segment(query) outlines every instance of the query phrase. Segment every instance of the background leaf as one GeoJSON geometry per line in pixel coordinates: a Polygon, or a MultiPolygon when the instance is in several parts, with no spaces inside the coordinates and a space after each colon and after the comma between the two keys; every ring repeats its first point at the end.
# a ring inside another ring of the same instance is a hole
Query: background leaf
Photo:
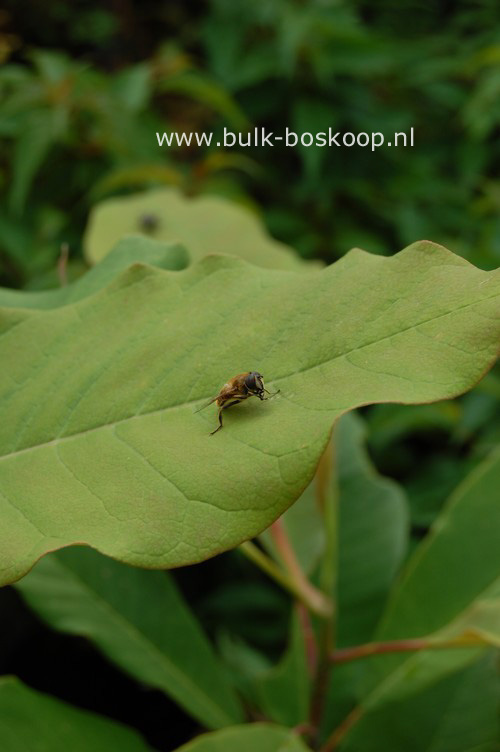
{"type": "Polygon", "coordinates": [[[90,749],[100,752],[108,752],[112,749],[118,749],[122,752],[147,752],[151,749],[139,736],[136,732],[106,718],[75,708],[47,695],[35,691],[25,686],[15,678],[0,678],[0,747],[7,752],[68,752],[86,752],[90,749]]]}
{"type": "Polygon", "coordinates": [[[499,727],[498,718],[498,678],[494,651],[490,651],[471,666],[448,676],[438,677],[425,691],[407,696],[401,695],[401,684],[396,686],[362,723],[354,727],[353,731],[338,748],[340,752],[378,752],[382,748],[388,752],[400,752],[401,748],[408,752],[494,752],[497,748],[499,727]]]}
{"type": "Polygon", "coordinates": [[[30,187],[36,173],[53,144],[62,133],[65,126],[65,111],[45,109],[40,108],[27,114],[20,136],[15,146],[13,164],[13,179],[10,191],[10,206],[14,213],[21,213],[30,187]]]}
{"type": "Polygon", "coordinates": [[[243,725],[203,735],[195,739],[191,742],[179,748],[177,752],[235,752],[254,752],[258,750],[262,752],[306,752],[307,748],[299,737],[290,730],[269,724],[258,723],[243,725]]]}
{"type": "Polygon", "coordinates": [[[1,565],[3,583],[20,578],[43,553],[79,541],[131,564],[159,568],[202,560],[260,533],[298,497],[313,475],[336,417],[361,404],[391,400],[412,403],[443,399],[466,390],[479,379],[497,354],[498,332],[494,320],[500,275],[481,271],[442,248],[423,241],[388,259],[355,251],[322,272],[305,275],[264,269],[227,257],[209,257],[181,273],[135,265],[105,289],[70,306],[43,312],[2,309],[0,358],[11,366],[1,373],[0,477],[2,530],[1,565]],[[225,379],[243,369],[258,369],[281,394],[264,405],[250,400],[227,417],[225,429],[210,437],[216,419],[211,409],[194,415],[192,410],[217,392],[225,379]]]}
{"type": "Polygon", "coordinates": [[[241,720],[241,709],[207,640],[168,574],[131,568],[107,558],[88,548],[74,547],[44,557],[30,573],[16,585],[31,607],[56,629],[88,637],[112,660],[137,679],[168,694],[208,728],[218,728],[241,720]]]}
{"type": "MultiPolygon", "coordinates": [[[[376,639],[384,641],[427,636],[436,641],[456,637],[473,628],[479,642],[496,642],[500,623],[499,576],[500,569],[498,488],[500,480],[500,455],[497,451],[477,468],[458,489],[434,524],[431,533],[414,552],[393,594],[376,634],[376,639]]],[[[389,707],[395,702],[402,702],[422,694],[422,716],[427,723],[441,725],[440,715],[429,711],[439,696],[446,705],[448,678],[465,669],[485,652],[479,648],[450,648],[407,654],[401,653],[388,656],[374,656],[366,661],[364,674],[351,672],[351,679],[356,676],[359,707],[352,711],[358,718],[341,749],[365,751],[371,750],[376,727],[383,728],[389,707]]],[[[401,737],[407,734],[409,738],[416,727],[413,705],[409,705],[398,725],[401,737]]],[[[457,712],[456,719],[460,730],[461,716],[457,712]]]]}
{"type": "Polygon", "coordinates": [[[196,260],[210,253],[224,253],[236,255],[260,266],[272,268],[302,270],[307,267],[291,249],[270,237],[257,217],[244,207],[214,196],[203,196],[189,199],[171,187],[125,197],[109,199],[101,203],[92,211],[84,238],[85,253],[88,260],[93,264],[102,259],[123,235],[145,230],[149,221],[150,231],[157,240],[181,242],[188,248],[191,258],[196,260]]]}
{"type": "Polygon", "coordinates": [[[267,717],[278,723],[291,727],[306,723],[309,715],[310,693],[310,679],[303,633],[296,610],[291,621],[290,640],[286,651],[278,664],[256,678],[256,684],[260,707],[267,717]]]}
{"type": "Polygon", "coordinates": [[[389,479],[379,476],[371,463],[364,447],[366,432],[362,419],[353,412],[342,417],[337,427],[335,447],[335,461],[338,468],[339,510],[338,642],[340,646],[357,644],[368,641],[372,635],[392,583],[406,553],[409,530],[409,516],[408,503],[402,488],[389,479]]]}
{"type": "Polygon", "coordinates": [[[73,283],[56,289],[44,291],[23,291],[5,288],[0,288],[0,306],[45,309],[53,308],[80,300],[104,287],[112,281],[114,277],[135,262],[157,266],[164,269],[177,270],[184,268],[188,265],[188,253],[181,245],[172,243],[163,243],[144,236],[135,235],[122,238],[102,261],[73,283]]]}
{"type": "Polygon", "coordinates": [[[427,634],[442,628],[458,617],[477,600],[482,600],[489,592],[493,592],[500,573],[500,548],[497,544],[500,527],[500,507],[498,503],[498,490],[500,486],[500,453],[498,450],[469,475],[452,496],[447,506],[434,525],[429,536],[420,545],[410,560],[377,631],[377,639],[387,640],[427,634]]]}

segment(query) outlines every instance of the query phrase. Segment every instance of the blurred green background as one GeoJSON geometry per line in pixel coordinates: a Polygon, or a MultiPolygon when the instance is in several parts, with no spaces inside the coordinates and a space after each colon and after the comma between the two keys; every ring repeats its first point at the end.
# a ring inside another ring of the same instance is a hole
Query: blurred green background
{"type": "Polygon", "coordinates": [[[409,0],[403,4],[385,0],[375,4],[353,0],[213,0],[209,2],[46,2],[6,0],[1,16],[0,53],[5,61],[0,73],[0,181],[3,197],[0,216],[0,277],[3,285],[37,288],[56,283],[53,274],[61,242],[68,242],[75,275],[80,272],[81,237],[90,208],[101,198],[157,185],[176,184],[189,193],[215,192],[259,208],[271,233],[296,248],[302,256],[334,261],[354,245],[382,255],[395,252],[416,239],[433,239],[484,268],[497,267],[500,256],[500,185],[498,181],[500,102],[500,8],[496,0],[431,3],[409,0]],[[392,148],[265,147],[242,149],[158,148],[155,132],[243,130],[254,125],[276,132],[288,127],[295,131],[380,131],[386,135],[415,128],[415,146],[392,148]]]}
{"type": "MultiPolygon", "coordinates": [[[[259,215],[273,236],[294,248],[301,257],[332,263],[355,245],[377,254],[392,254],[419,238],[440,242],[485,270],[500,263],[500,6],[497,0],[460,0],[456,2],[324,0],[217,0],[194,2],[48,0],[4,0],[0,18],[0,285],[33,290],[59,286],[57,266],[62,244],[69,245],[68,279],[74,279],[86,271],[81,242],[91,209],[103,199],[165,185],[180,188],[188,195],[217,194],[244,205],[259,215]],[[224,126],[235,132],[256,126],[272,131],[338,131],[395,133],[415,128],[415,147],[381,148],[374,152],[360,147],[158,148],[156,132],[222,132],[224,126]]],[[[456,484],[498,443],[500,380],[495,370],[474,390],[458,400],[418,407],[380,405],[364,409],[369,451],[379,471],[401,482],[410,500],[413,544],[422,537],[456,484]]],[[[275,658],[284,645],[288,600],[234,552],[179,574],[179,579],[206,628],[215,633],[220,624],[275,658]]],[[[11,590],[2,602],[13,623],[0,652],[0,668],[18,673],[30,683],[84,705],[89,694],[80,683],[62,692],[53,671],[56,662],[94,672],[89,646],[72,638],[55,636],[33,623],[11,590]],[[47,645],[38,678],[28,645],[47,645]]],[[[98,710],[119,716],[119,709],[107,706],[119,680],[112,676],[98,710]]],[[[128,686],[121,684],[114,702],[126,716],[128,686]]],[[[95,669],[107,684],[106,667],[96,664],[95,669]]],[[[153,714],[151,698],[144,702],[144,714],[153,714]]]]}

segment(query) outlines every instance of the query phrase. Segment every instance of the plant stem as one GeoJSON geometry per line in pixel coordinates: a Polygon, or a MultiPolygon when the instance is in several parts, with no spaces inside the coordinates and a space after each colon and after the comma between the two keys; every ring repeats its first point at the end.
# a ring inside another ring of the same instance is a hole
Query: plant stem
{"type": "Polygon", "coordinates": [[[318,655],[318,650],[316,640],[316,636],[313,629],[309,612],[303,603],[297,603],[297,612],[301,630],[303,636],[306,655],[307,665],[310,677],[314,677],[317,671],[318,655]]]}
{"type": "Polygon", "coordinates": [[[303,582],[297,581],[291,576],[285,572],[268,556],[263,552],[252,542],[246,541],[239,546],[239,550],[270,577],[287,590],[298,600],[306,606],[311,611],[320,617],[325,618],[325,614],[330,612],[331,608],[321,592],[317,590],[306,580],[307,586],[305,587],[303,582]]]}
{"type": "Polygon", "coordinates": [[[281,518],[273,523],[269,529],[275,545],[289,575],[297,590],[302,596],[301,600],[316,614],[324,618],[330,618],[333,610],[332,602],[325,594],[318,589],[308,580],[301,567],[300,563],[290,542],[281,518]]]}
{"type": "Polygon", "coordinates": [[[427,638],[415,638],[381,642],[374,642],[334,651],[330,656],[330,661],[334,664],[339,664],[356,660],[362,659],[369,656],[388,653],[409,652],[431,649],[441,649],[463,647],[470,645],[477,644],[477,640],[473,641],[462,638],[453,639],[446,641],[432,641],[427,638]]]}

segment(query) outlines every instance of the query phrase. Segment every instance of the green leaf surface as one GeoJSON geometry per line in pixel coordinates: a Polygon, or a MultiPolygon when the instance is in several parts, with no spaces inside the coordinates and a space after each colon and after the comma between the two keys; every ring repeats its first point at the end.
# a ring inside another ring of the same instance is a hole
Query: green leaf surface
{"type": "Polygon", "coordinates": [[[366,430],[362,419],[353,412],[342,417],[337,428],[335,449],[338,472],[339,504],[338,644],[342,646],[358,644],[368,641],[372,635],[392,583],[406,553],[409,528],[409,516],[408,503],[402,488],[393,481],[378,475],[364,448],[366,430]]]}
{"type": "Polygon", "coordinates": [[[500,647],[500,576],[494,586],[488,590],[485,598],[476,602],[448,626],[431,636],[431,640],[435,642],[449,641],[453,643],[468,645],[480,644],[500,647]]]}
{"type": "Polygon", "coordinates": [[[498,544],[500,527],[500,506],[498,502],[498,493],[500,486],[500,451],[496,451],[470,474],[451,497],[448,504],[433,526],[430,533],[414,553],[392,597],[375,638],[385,640],[423,635],[442,629],[465,614],[476,603],[495,593],[500,573],[500,548],[498,544]]]}
{"type": "Polygon", "coordinates": [[[104,289],[72,305],[49,311],[3,309],[0,320],[0,361],[9,365],[0,372],[0,454],[1,582],[19,579],[44,552],[81,542],[133,565],[160,568],[200,561],[262,532],[299,496],[312,477],[329,437],[334,419],[361,404],[386,401],[414,403],[445,399],[469,389],[491,364],[497,353],[500,275],[479,270],[440,247],[423,241],[388,259],[355,251],[322,272],[305,275],[260,268],[234,258],[211,256],[178,273],[135,264],[104,289]],[[194,414],[233,374],[252,369],[262,372],[270,389],[282,392],[264,404],[254,398],[227,413],[223,430],[210,437],[216,422],[215,407],[194,414]]]}
{"type": "Polygon", "coordinates": [[[178,591],[172,578],[166,573],[147,571],[126,566],[101,555],[91,549],[77,547],[53,553],[42,559],[31,572],[17,584],[17,588],[32,608],[46,621],[58,630],[88,637],[113,661],[141,682],[165,692],[208,728],[218,728],[241,720],[241,710],[211,647],[178,591]]]}
{"type": "Polygon", "coordinates": [[[166,188],[125,197],[108,199],[97,205],[91,214],[84,238],[85,254],[90,263],[98,263],[124,234],[144,232],[149,222],[151,235],[156,239],[167,242],[180,242],[186,246],[192,259],[197,260],[208,254],[218,253],[235,255],[262,267],[295,270],[303,270],[309,268],[292,250],[269,236],[257,216],[244,207],[215,196],[205,196],[189,198],[173,188],[166,188]]]}
{"type": "MultiPolygon", "coordinates": [[[[498,503],[498,489],[500,485],[500,452],[496,452],[473,471],[457,490],[425,539],[414,552],[395,590],[376,634],[376,639],[382,641],[427,637],[431,643],[458,639],[465,645],[497,644],[500,631],[500,548],[497,543],[500,526],[500,509],[498,503]]],[[[371,657],[366,663],[359,708],[359,718],[347,738],[346,750],[355,749],[364,752],[372,749],[371,743],[377,718],[386,714],[386,707],[397,701],[430,691],[432,687],[466,667],[485,651],[480,648],[453,648],[371,657]]],[[[411,714],[408,710],[408,727],[412,729],[411,714]]]]}
{"type": "Polygon", "coordinates": [[[285,653],[279,663],[268,671],[257,677],[255,681],[260,708],[268,718],[285,726],[293,727],[307,722],[309,714],[310,698],[310,677],[307,662],[306,648],[298,614],[295,610],[291,623],[290,640],[285,653]]]}
{"type": "Polygon", "coordinates": [[[491,651],[470,666],[447,676],[441,677],[422,692],[408,696],[401,695],[399,685],[386,695],[384,704],[379,704],[352,732],[337,749],[341,752],[399,752],[496,752],[499,732],[498,713],[498,679],[494,652],[491,651]]]}
{"type": "Polygon", "coordinates": [[[144,236],[133,235],[122,238],[102,261],[77,280],[69,285],[48,291],[28,291],[0,288],[0,306],[39,309],[49,309],[76,302],[101,289],[111,282],[117,275],[135,262],[157,266],[164,269],[179,270],[186,267],[189,261],[187,252],[181,245],[173,243],[169,244],[160,242],[144,236]]]}
{"type": "Polygon", "coordinates": [[[178,748],[177,752],[307,752],[308,749],[299,737],[289,729],[264,723],[245,724],[202,735],[182,747],[178,748]]]}
{"type": "Polygon", "coordinates": [[[144,742],[136,732],[116,722],[73,707],[54,698],[29,688],[13,677],[2,677],[0,681],[0,748],[5,752],[86,752],[109,752],[114,749],[123,752],[151,752],[151,748],[144,742]]]}

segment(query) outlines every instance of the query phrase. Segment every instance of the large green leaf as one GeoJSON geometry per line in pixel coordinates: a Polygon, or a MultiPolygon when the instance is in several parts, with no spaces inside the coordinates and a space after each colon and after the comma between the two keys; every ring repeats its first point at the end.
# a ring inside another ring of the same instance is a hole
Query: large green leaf
{"type": "MultiPolygon", "coordinates": [[[[414,552],[395,590],[376,635],[378,640],[385,641],[426,637],[430,643],[457,642],[466,645],[498,644],[500,636],[500,548],[497,543],[500,526],[500,507],[498,503],[498,490],[500,486],[500,452],[497,451],[477,468],[457,490],[443,512],[437,519],[429,535],[414,552]]],[[[446,649],[378,656],[369,659],[361,683],[361,700],[353,730],[346,738],[345,750],[372,751],[371,740],[380,717],[385,717],[391,704],[426,692],[433,693],[433,687],[467,666],[481,653],[480,648],[455,647],[446,649]]],[[[399,730],[414,728],[414,717],[409,705],[405,719],[400,719],[399,730]]]]}
{"type": "Polygon", "coordinates": [[[236,752],[285,752],[307,752],[308,749],[299,736],[289,729],[265,723],[255,723],[230,728],[202,735],[177,750],[177,752],[236,752]]]}
{"type": "Polygon", "coordinates": [[[47,695],[34,691],[12,677],[0,678],[0,748],[5,752],[86,752],[90,750],[97,752],[109,752],[114,749],[123,752],[151,752],[151,748],[142,740],[136,732],[118,723],[86,711],[75,708],[47,695]]]}
{"type": "Polygon", "coordinates": [[[59,630],[89,637],[106,655],[139,680],[150,686],[163,690],[206,726],[210,728],[218,728],[241,720],[241,711],[223,672],[199,626],[178,592],[172,579],[165,573],[145,571],[120,564],[89,549],[78,547],[57,552],[46,557],[16,585],[26,600],[46,621],[59,630]]]}
{"type": "Polygon", "coordinates": [[[188,255],[186,250],[177,243],[164,243],[139,235],[122,237],[102,261],[73,283],[56,289],[44,291],[27,291],[4,288],[0,288],[0,306],[39,309],[49,309],[76,302],[106,286],[121,272],[136,261],[172,270],[179,270],[188,266],[188,255]]]}
{"type": "Polygon", "coordinates": [[[0,360],[7,365],[0,374],[0,452],[1,582],[17,580],[45,552],[74,543],[85,543],[127,563],[158,568],[200,561],[260,533],[298,497],[312,476],[337,417],[357,405],[393,400],[410,404],[443,399],[465,391],[480,378],[496,356],[499,334],[496,321],[500,275],[481,271],[442,248],[423,241],[388,259],[356,251],[321,272],[306,275],[263,269],[233,258],[210,256],[182,272],[169,272],[136,264],[101,291],[74,304],[43,312],[4,308],[0,321],[0,360]],[[245,369],[258,369],[281,394],[264,404],[252,399],[227,413],[224,430],[209,436],[216,423],[214,406],[195,415],[193,409],[215,394],[226,379],[245,369]]]}
{"type": "Polygon", "coordinates": [[[303,270],[308,267],[290,248],[270,237],[256,215],[252,214],[248,209],[215,196],[188,198],[172,187],[103,201],[92,211],[84,240],[86,256],[91,263],[99,262],[123,234],[150,231],[156,240],[181,242],[187,247],[192,258],[197,259],[211,253],[222,253],[236,255],[260,266],[270,268],[303,270]]]}

